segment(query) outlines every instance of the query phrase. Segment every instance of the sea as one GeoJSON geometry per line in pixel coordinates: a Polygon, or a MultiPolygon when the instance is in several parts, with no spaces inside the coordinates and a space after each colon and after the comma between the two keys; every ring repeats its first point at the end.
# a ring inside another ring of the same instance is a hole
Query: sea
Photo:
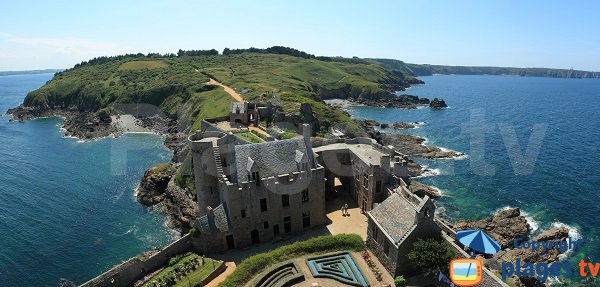
{"type": "MultiPolygon", "coordinates": [[[[536,234],[561,224],[570,228],[572,237],[584,239],[584,249],[571,253],[567,259],[576,262],[581,258],[600,263],[600,135],[600,80],[493,76],[450,76],[421,77],[425,83],[400,92],[429,98],[442,97],[450,107],[440,110],[433,110],[423,106],[413,110],[356,106],[347,107],[347,111],[356,118],[373,119],[383,123],[400,121],[424,123],[411,130],[383,130],[392,133],[405,133],[425,137],[428,144],[465,153],[460,159],[417,160],[434,171],[436,175],[417,178],[421,182],[435,186],[444,196],[436,201],[439,215],[453,221],[489,217],[503,208],[518,207],[525,213],[536,234]]],[[[156,212],[145,210],[135,201],[134,190],[145,169],[159,162],[167,162],[171,156],[159,136],[148,134],[127,134],[118,138],[108,138],[87,142],[64,137],[60,130],[61,119],[53,118],[35,120],[22,123],[8,123],[8,116],[0,117],[0,279],[1,286],[57,286],[61,278],[80,284],[127,258],[150,249],[166,245],[174,238],[164,226],[164,218],[156,212]]],[[[27,93],[43,85],[53,75],[0,76],[0,112],[20,104],[27,93]]]]}
{"type": "MultiPolygon", "coordinates": [[[[9,117],[4,115],[0,117],[0,286],[59,286],[60,281],[81,284],[126,259],[152,249],[167,246],[175,237],[164,225],[165,218],[156,211],[146,210],[136,202],[134,194],[136,186],[146,169],[160,162],[169,162],[172,153],[162,145],[163,140],[159,135],[145,134],[126,134],[117,138],[107,138],[84,142],[74,138],[66,138],[60,130],[61,118],[47,118],[23,122],[9,122],[9,117]]],[[[7,109],[18,106],[29,91],[35,90],[52,78],[52,74],[0,76],[0,114],[4,114],[7,109]]]]}
{"type": "Polygon", "coordinates": [[[391,123],[399,121],[423,123],[415,129],[405,130],[384,129],[390,133],[405,133],[427,138],[426,144],[462,152],[467,155],[456,159],[418,160],[438,175],[419,178],[418,181],[434,186],[442,192],[443,197],[436,201],[439,213],[453,221],[488,217],[505,208],[518,207],[525,213],[535,234],[556,226],[566,226],[572,230],[570,236],[585,240],[583,250],[569,254],[569,260],[576,262],[581,259],[600,263],[600,80],[474,75],[421,76],[425,84],[414,86],[397,94],[408,94],[429,98],[443,98],[449,107],[441,110],[434,110],[424,106],[411,110],[357,106],[347,107],[352,117],[376,120],[381,123],[391,123]]]}

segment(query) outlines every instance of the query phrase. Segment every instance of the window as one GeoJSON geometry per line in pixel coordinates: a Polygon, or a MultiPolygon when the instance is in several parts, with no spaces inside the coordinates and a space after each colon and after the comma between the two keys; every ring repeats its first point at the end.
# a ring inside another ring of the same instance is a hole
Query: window
{"type": "Polygon", "coordinates": [[[382,185],[381,181],[377,181],[376,184],[376,191],[377,193],[382,191],[382,185]]]}
{"type": "Polygon", "coordinates": [[[308,189],[304,189],[302,192],[302,202],[308,202],[309,200],[309,191],[308,189]]]}
{"type": "Polygon", "coordinates": [[[247,210],[243,209],[241,211],[241,217],[244,218],[246,217],[246,211],[247,210]]]}
{"type": "Polygon", "coordinates": [[[364,174],[363,177],[363,185],[366,189],[368,187],[368,183],[369,179],[367,174],[364,174]]]}
{"type": "Polygon", "coordinates": [[[227,166],[227,163],[226,158],[222,158],[222,166],[225,167],[227,166]]]}
{"type": "Polygon", "coordinates": [[[302,164],[302,170],[308,170],[308,163],[304,162],[302,164]]]}
{"type": "Polygon", "coordinates": [[[268,229],[269,228],[269,224],[268,221],[264,221],[263,224],[264,229],[268,229]]]}
{"type": "Polygon", "coordinates": [[[378,230],[376,226],[374,225],[372,229],[372,236],[375,241],[377,240],[378,236],[378,230]]]}
{"type": "Polygon", "coordinates": [[[291,217],[287,216],[289,217],[284,217],[284,232],[286,233],[290,233],[292,229],[291,226],[291,217]]]}
{"type": "Polygon", "coordinates": [[[283,195],[282,196],[282,207],[289,207],[290,204],[289,199],[289,195],[285,194],[283,195]]]}
{"type": "Polygon", "coordinates": [[[259,173],[258,171],[256,172],[252,172],[252,180],[255,181],[257,186],[260,186],[260,180],[259,173]]]}
{"type": "Polygon", "coordinates": [[[358,171],[355,171],[355,177],[356,181],[360,181],[360,175],[358,171]]]}
{"type": "Polygon", "coordinates": [[[267,199],[265,198],[261,199],[260,200],[260,206],[261,212],[264,212],[268,210],[267,203],[267,199]]]}
{"type": "Polygon", "coordinates": [[[306,228],[310,226],[310,212],[306,211],[308,212],[303,212],[302,217],[303,223],[303,227],[306,228]]]}
{"type": "Polygon", "coordinates": [[[389,241],[386,239],[384,242],[384,253],[389,256],[390,247],[389,245],[389,241]]]}

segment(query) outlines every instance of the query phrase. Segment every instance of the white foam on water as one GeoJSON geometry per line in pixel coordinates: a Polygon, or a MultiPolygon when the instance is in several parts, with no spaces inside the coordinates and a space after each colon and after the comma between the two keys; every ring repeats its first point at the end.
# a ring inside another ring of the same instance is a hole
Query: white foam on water
{"type": "MultiPolygon", "coordinates": [[[[526,218],[526,220],[530,227],[532,232],[534,232],[538,230],[539,228],[539,222],[534,219],[533,218],[531,215],[522,209],[520,207],[520,214],[526,218]]],[[[502,211],[514,208],[515,207],[508,206],[506,206],[494,211],[493,215],[494,214],[495,215],[502,211]]]]}
{"type": "Polygon", "coordinates": [[[420,175],[412,178],[421,178],[433,176],[437,176],[441,174],[441,173],[440,169],[430,169],[426,167],[428,166],[423,166],[424,172],[420,175]]]}
{"type": "Polygon", "coordinates": [[[574,240],[578,240],[582,238],[580,232],[574,227],[561,222],[555,221],[557,222],[553,222],[551,226],[554,228],[564,227],[568,229],[569,229],[569,237],[574,240]]]}

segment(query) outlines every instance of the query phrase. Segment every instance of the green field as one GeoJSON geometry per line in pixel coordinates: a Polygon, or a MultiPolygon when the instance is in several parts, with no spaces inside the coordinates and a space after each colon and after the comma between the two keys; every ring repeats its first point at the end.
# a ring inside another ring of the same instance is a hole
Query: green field
{"type": "Polygon", "coordinates": [[[248,142],[253,143],[259,143],[265,141],[253,133],[251,132],[244,132],[242,133],[235,133],[235,137],[236,136],[248,142]]]}
{"type": "Polygon", "coordinates": [[[164,68],[168,67],[168,64],[163,61],[159,60],[139,60],[137,61],[131,61],[122,63],[119,67],[118,70],[132,70],[153,69],[157,69],[164,68]]]}

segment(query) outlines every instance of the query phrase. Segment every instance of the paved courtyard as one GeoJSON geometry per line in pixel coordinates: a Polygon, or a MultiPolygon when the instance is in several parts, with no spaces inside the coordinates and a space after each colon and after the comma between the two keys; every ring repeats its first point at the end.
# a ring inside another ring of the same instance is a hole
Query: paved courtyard
{"type": "Polygon", "coordinates": [[[330,194],[326,203],[326,209],[327,223],[326,227],[330,234],[335,235],[345,233],[351,233],[358,234],[364,240],[366,240],[367,234],[367,227],[368,221],[366,216],[361,210],[351,196],[347,191],[327,191],[335,194],[330,194]],[[350,216],[344,216],[341,211],[341,207],[347,203],[349,207],[348,212],[350,216]]]}

